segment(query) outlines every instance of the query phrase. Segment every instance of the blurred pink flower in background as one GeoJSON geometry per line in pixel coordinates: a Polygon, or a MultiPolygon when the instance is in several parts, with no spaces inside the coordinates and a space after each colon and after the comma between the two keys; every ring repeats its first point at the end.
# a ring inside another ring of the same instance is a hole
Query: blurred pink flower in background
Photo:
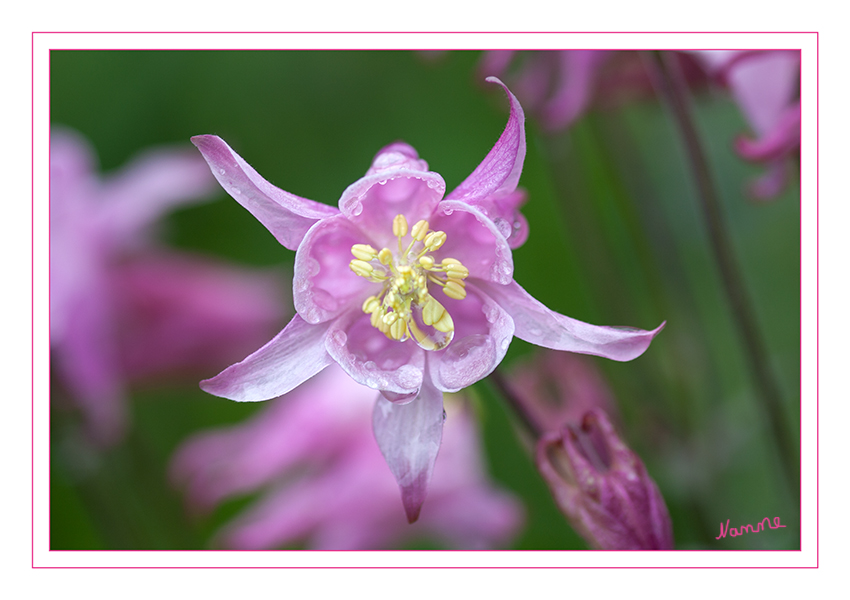
{"type": "Polygon", "coordinates": [[[515,397],[520,401],[540,431],[557,431],[569,424],[580,422],[586,412],[596,409],[602,410],[609,415],[617,415],[617,408],[607,383],[591,359],[577,354],[544,350],[540,350],[525,360],[512,364],[508,384],[515,397]]]}
{"type": "Polygon", "coordinates": [[[446,408],[449,413],[429,492],[429,501],[418,522],[410,526],[398,502],[398,487],[373,438],[371,423],[375,391],[353,381],[340,367],[331,366],[283,397],[274,400],[244,424],[197,434],[178,448],[171,465],[171,481],[185,491],[188,505],[195,512],[206,513],[225,500],[259,491],[260,497],[219,532],[217,544],[234,549],[266,549],[302,544],[311,549],[373,549],[397,547],[413,540],[430,540],[453,548],[474,549],[492,548],[509,543],[522,524],[522,510],[515,497],[489,484],[482,462],[479,437],[472,414],[462,397],[447,397],[446,408]]]}
{"type": "Polygon", "coordinates": [[[527,226],[517,210],[525,197],[517,188],[526,151],[524,114],[518,101],[496,77],[487,79],[502,86],[512,106],[506,128],[487,156],[458,187],[444,197],[445,183],[410,146],[400,141],[380,149],[366,175],[345,189],[336,208],[299,197],[271,185],[217,136],[205,135],[192,138],[223,188],[267,227],[283,246],[296,251],[293,289],[296,317],[273,339],[250,356],[200,384],[209,393],[239,401],[260,401],[283,395],[335,362],[357,382],[380,392],[374,411],[373,425],[376,440],[401,489],[402,500],[410,522],[418,519],[443,431],[443,392],[456,392],[488,376],[503,359],[513,336],[549,348],[599,355],[624,362],[642,354],[662,327],[651,331],[590,325],[557,313],[538,302],[514,280],[512,249],[527,238],[527,226]]]}
{"type": "Polygon", "coordinates": [[[568,127],[588,109],[594,98],[602,66],[616,53],[609,51],[588,50],[534,51],[496,50],[485,52],[478,66],[478,73],[483,76],[496,76],[506,80],[529,112],[533,114],[546,131],[557,131],[568,127]]]}
{"type": "Polygon", "coordinates": [[[740,136],[735,142],[735,148],[739,155],[746,160],[766,165],[766,173],[751,183],[749,192],[757,199],[770,199],[779,194],[787,183],[790,167],[789,159],[799,152],[801,116],[800,93],[800,51],[772,50],[768,51],[700,51],[692,53],[715,81],[727,87],[746,120],[754,137],[740,136]]]}
{"type": "Polygon", "coordinates": [[[101,445],[119,442],[127,425],[126,384],[154,376],[179,373],[186,368],[208,369],[225,364],[234,358],[233,350],[250,348],[274,329],[283,317],[283,289],[266,273],[251,273],[207,259],[164,250],[153,241],[152,228],[168,210],[211,196],[215,184],[204,162],[184,149],[155,149],[142,154],[118,172],[103,178],[96,173],[96,158],[90,145],[77,133],[56,127],[51,130],[50,169],[50,328],[52,357],[56,371],[73,404],[82,411],[88,434],[101,445]]]}
{"type": "MultiPolygon", "coordinates": [[[[682,76],[694,89],[703,87],[707,79],[729,90],[750,128],[752,137],[741,135],[735,141],[735,150],[745,160],[765,165],[767,172],[750,184],[748,191],[756,199],[769,199],[778,195],[786,185],[791,166],[788,159],[800,151],[800,51],[773,50],[765,51],[690,51],[675,53],[682,76]]],[[[612,106],[630,99],[653,96],[652,83],[642,64],[640,52],[588,50],[534,51],[497,50],[485,52],[478,66],[478,73],[501,77],[509,83],[525,106],[547,132],[566,130],[593,106],[612,106]]]]}

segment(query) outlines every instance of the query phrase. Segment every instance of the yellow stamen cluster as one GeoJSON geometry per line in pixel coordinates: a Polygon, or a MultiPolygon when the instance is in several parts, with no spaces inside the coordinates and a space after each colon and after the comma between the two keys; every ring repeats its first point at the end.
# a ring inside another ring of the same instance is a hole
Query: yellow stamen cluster
{"type": "Polygon", "coordinates": [[[412,336],[420,346],[429,350],[438,350],[448,345],[454,335],[454,323],[448,312],[429,292],[428,282],[439,285],[448,297],[458,300],[465,299],[466,293],[464,280],[469,276],[469,270],[456,259],[445,258],[438,262],[430,254],[443,246],[447,239],[446,232],[430,230],[428,221],[420,220],[409,229],[406,218],[399,213],[392,221],[392,233],[398,240],[398,253],[394,254],[388,247],[379,251],[367,244],[355,244],[351,250],[354,258],[350,263],[351,271],[372,282],[384,283],[382,292],[365,300],[361,309],[370,316],[371,324],[392,339],[402,342],[412,336]],[[439,333],[430,334],[423,331],[417,321],[439,333]],[[411,240],[405,248],[403,239],[409,232],[411,240]]]}

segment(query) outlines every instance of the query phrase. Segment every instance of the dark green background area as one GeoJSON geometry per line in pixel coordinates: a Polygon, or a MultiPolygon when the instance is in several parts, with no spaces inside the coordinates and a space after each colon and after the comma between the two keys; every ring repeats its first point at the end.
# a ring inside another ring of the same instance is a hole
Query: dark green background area
{"type": "MultiPolygon", "coordinates": [[[[643,356],[626,364],[591,358],[609,380],[622,413],[623,437],[643,459],[665,497],[673,520],[677,549],[798,549],[799,511],[783,479],[767,423],[756,401],[744,351],[726,303],[681,147],[665,108],[652,98],[587,115],[565,135],[543,136],[532,119],[527,120],[528,152],[520,185],[530,192],[524,211],[532,229],[528,242],[514,253],[516,281],[552,309],[592,323],[653,328],[666,319],[666,328],[643,356]],[[785,529],[715,541],[719,522],[753,523],[780,515],[785,529]]],[[[80,131],[97,149],[102,170],[109,172],[151,145],[188,143],[193,134],[218,134],[271,183],[300,196],[334,205],[345,188],[364,174],[377,150],[398,139],[411,144],[452,189],[470,173],[498,139],[507,119],[507,100],[499,87],[476,79],[479,52],[457,52],[436,58],[408,52],[164,51],[110,52],[55,51],[51,52],[51,121],[80,131]]],[[[52,416],[51,491],[51,548],[56,549],[187,549],[208,547],[212,533],[251,499],[228,502],[207,519],[189,519],[164,474],[172,452],[186,436],[214,425],[240,422],[260,407],[213,398],[188,381],[133,391],[131,434],[120,447],[96,454],[79,439],[74,416],[55,404],[52,416]]],[[[756,204],[743,197],[744,184],[760,170],[741,161],[730,148],[733,137],[747,129],[736,107],[720,93],[696,97],[697,122],[722,197],[724,216],[770,352],[771,365],[782,386],[782,402],[793,432],[799,431],[800,254],[798,182],[774,202],[756,204]]],[[[526,509],[527,524],[514,549],[563,549],[587,547],[557,510],[504,401],[486,381],[473,386],[491,476],[521,497],[526,509]]],[[[285,277],[295,254],[281,247],[257,221],[222,191],[212,203],[182,209],[169,216],[162,237],[171,246],[205,252],[237,263],[278,267],[285,277]]],[[[509,374],[512,362],[536,349],[515,339],[501,369],[509,374]]]]}

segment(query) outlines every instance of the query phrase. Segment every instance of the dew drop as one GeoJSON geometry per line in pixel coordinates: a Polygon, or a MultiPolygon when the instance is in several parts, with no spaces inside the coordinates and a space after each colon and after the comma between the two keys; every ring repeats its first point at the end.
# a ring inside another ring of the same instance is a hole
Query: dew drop
{"type": "Polygon", "coordinates": [[[332,339],[334,343],[340,346],[344,346],[347,340],[347,336],[345,332],[341,330],[336,330],[331,333],[332,339]]]}
{"type": "Polygon", "coordinates": [[[225,169],[219,169],[219,173],[223,175],[226,173],[225,169]]]}

